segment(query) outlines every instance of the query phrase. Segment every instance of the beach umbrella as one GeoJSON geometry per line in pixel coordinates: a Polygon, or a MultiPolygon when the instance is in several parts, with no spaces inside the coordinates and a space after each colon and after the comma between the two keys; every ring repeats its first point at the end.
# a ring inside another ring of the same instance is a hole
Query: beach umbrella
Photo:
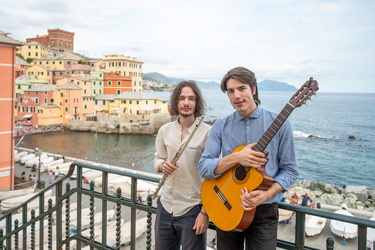
{"type": "MultiPolygon", "coordinates": [[[[330,227],[332,232],[337,235],[346,239],[355,238],[357,235],[357,225],[345,222],[333,220],[331,220],[331,222],[330,227]]],[[[336,213],[354,217],[350,212],[346,210],[347,206],[346,205],[341,207],[344,209],[341,209],[335,212],[336,213]]]]}

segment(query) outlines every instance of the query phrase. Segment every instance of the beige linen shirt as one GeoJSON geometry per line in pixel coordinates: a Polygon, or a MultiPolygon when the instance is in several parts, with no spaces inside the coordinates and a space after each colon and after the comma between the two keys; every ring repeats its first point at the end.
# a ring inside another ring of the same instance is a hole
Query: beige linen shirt
{"type": "MultiPolygon", "coordinates": [[[[165,182],[162,188],[160,201],[165,209],[175,217],[183,215],[196,205],[201,204],[200,191],[203,180],[199,174],[197,169],[198,163],[204,150],[206,140],[207,140],[209,131],[211,127],[205,123],[202,122],[177,162],[180,167],[167,177],[165,182]]],[[[171,161],[183,142],[185,142],[193,131],[196,126],[197,118],[193,125],[188,130],[188,135],[185,136],[184,141],[181,140],[182,129],[180,124],[176,121],[165,124],[160,128],[157,135],[155,144],[156,150],[154,162],[155,170],[158,172],[159,167],[166,161],[171,161]]]]}

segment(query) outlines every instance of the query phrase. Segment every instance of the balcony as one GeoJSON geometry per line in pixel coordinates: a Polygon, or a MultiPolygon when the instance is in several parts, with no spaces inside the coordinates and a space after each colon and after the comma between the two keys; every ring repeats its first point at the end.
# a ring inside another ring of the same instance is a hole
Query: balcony
{"type": "MultiPolygon", "coordinates": [[[[122,246],[128,249],[151,249],[153,237],[152,218],[157,209],[153,206],[151,193],[148,195],[146,204],[137,203],[137,187],[141,180],[158,184],[159,178],[149,174],[124,169],[124,171],[78,162],[73,162],[65,176],[39,192],[23,203],[7,212],[0,217],[0,223],[5,224],[5,230],[0,228],[0,249],[43,249],[43,247],[50,249],[75,248],[91,247],[97,249],[118,249],[122,246]],[[130,178],[131,184],[128,191],[118,188],[114,194],[108,191],[110,176],[114,174],[130,178]],[[96,188],[93,181],[88,185],[84,183],[83,173],[88,170],[95,171],[101,175],[101,188],[96,188]],[[145,237],[137,238],[139,234],[139,228],[137,210],[144,212],[146,224],[145,229],[145,237]],[[129,221],[128,229],[129,233],[128,239],[124,240],[122,235],[124,231],[123,220],[129,221]],[[98,211],[110,211],[113,207],[113,222],[108,221],[109,213],[102,213],[98,216],[98,211]],[[28,209],[32,202],[39,204],[38,209],[28,209]],[[16,211],[21,211],[21,219],[14,219],[16,211]],[[46,201],[47,193],[54,190],[54,195],[46,201]],[[39,242],[44,242],[44,246],[38,246],[39,242]],[[88,218],[88,223],[83,221],[88,218]],[[84,207],[85,203],[89,207],[84,207]]],[[[288,232],[294,235],[294,242],[278,239],[277,245],[279,249],[317,249],[306,245],[305,234],[305,215],[313,215],[321,217],[350,223],[358,225],[358,244],[356,249],[366,249],[366,237],[368,228],[375,228],[375,221],[368,220],[300,206],[283,203],[279,203],[279,208],[295,212],[295,226],[288,232]]],[[[330,236],[326,240],[326,249],[334,249],[334,240],[330,236]]],[[[208,234],[212,235],[216,225],[210,223],[208,234]]]]}

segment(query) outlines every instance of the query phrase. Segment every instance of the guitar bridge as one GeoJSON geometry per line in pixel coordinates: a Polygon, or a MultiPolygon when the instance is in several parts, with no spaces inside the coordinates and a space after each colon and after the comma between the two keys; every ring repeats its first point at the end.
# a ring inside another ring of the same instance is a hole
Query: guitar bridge
{"type": "Polygon", "coordinates": [[[218,187],[217,186],[216,184],[214,187],[214,191],[215,191],[220,200],[228,210],[231,210],[232,208],[231,204],[229,202],[225,197],[218,187]]]}

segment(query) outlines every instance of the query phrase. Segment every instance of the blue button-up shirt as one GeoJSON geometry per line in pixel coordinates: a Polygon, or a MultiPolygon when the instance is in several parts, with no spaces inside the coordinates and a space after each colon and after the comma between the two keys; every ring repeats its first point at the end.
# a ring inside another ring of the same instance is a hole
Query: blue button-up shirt
{"type": "MultiPolygon", "coordinates": [[[[208,179],[212,179],[220,176],[214,174],[214,170],[218,164],[221,157],[229,155],[238,146],[250,144],[254,142],[258,142],[263,135],[277,117],[277,114],[264,109],[260,105],[247,117],[240,115],[237,111],[226,117],[218,120],[213,124],[203,153],[199,163],[198,170],[202,177],[208,179]]],[[[293,184],[299,176],[296,158],[292,128],[290,123],[287,119],[265,149],[266,152],[269,152],[268,161],[265,167],[266,173],[282,186],[284,190],[288,190],[293,184]]],[[[269,200],[263,204],[278,202],[282,199],[283,194],[279,193],[269,200]]]]}

